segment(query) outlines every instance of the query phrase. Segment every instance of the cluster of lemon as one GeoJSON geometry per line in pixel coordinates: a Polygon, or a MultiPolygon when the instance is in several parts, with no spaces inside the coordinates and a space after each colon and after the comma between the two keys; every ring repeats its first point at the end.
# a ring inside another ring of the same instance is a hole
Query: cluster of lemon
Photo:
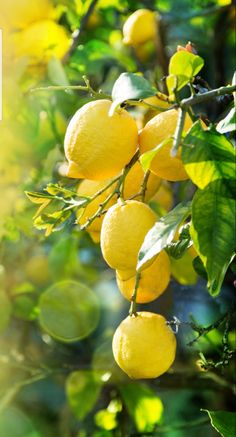
{"type": "MultiPolygon", "coordinates": [[[[162,179],[176,181],[188,179],[179,153],[175,158],[170,156],[172,140],[169,140],[152,161],[150,177],[142,200],[139,195],[144,177],[144,173],[140,163],[136,161],[122,182],[120,198],[115,189],[119,177],[137,152],[141,154],[152,149],[175,132],[178,116],[178,110],[168,110],[157,115],[148,122],[143,129],[139,132],[135,121],[127,110],[120,108],[110,115],[112,101],[105,99],[88,102],[74,114],[68,126],[65,137],[65,154],[68,161],[68,177],[82,179],[78,189],[79,196],[88,196],[93,199],[84,210],[83,215],[78,211],[78,222],[82,227],[87,223],[87,230],[96,242],[100,241],[103,257],[110,267],[116,270],[117,282],[120,292],[131,301],[136,281],[136,267],[139,250],[147,233],[153,226],[157,218],[153,211],[146,202],[156,193],[162,179]],[[105,200],[106,204],[105,214],[95,215],[105,200]],[[101,193],[96,197],[97,192],[101,193]]],[[[143,311],[127,317],[116,330],[113,341],[113,353],[118,364],[131,378],[152,378],[160,375],[169,369],[175,357],[176,343],[175,337],[163,316],[143,311]]],[[[141,273],[137,289],[137,303],[151,302],[164,292],[170,280],[170,261],[166,252],[162,251],[151,264],[141,273]]],[[[192,123],[187,116],[184,130],[188,130],[192,123]]]]}
{"type": "Polygon", "coordinates": [[[8,1],[0,0],[1,13],[0,24],[6,34],[6,38],[4,38],[4,46],[6,41],[7,45],[6,50],[10,51],[12,56],[17,57],[27,57],[29,61],[29,65],[36,65],[40,64],[45,65],[54,56],[61,59],[69,49],[70,44],[70,40],[64,27],[60,25],[56,22],[56,12],[51,0],[20,0],[8,1]]]}

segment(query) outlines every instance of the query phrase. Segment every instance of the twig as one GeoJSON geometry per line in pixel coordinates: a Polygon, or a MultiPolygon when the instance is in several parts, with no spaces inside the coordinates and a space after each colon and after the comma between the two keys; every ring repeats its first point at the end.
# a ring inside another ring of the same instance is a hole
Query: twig
{"type": "Polygon", "coordinates": [[[63,59],[63,63],[66,63],[77,47],[80,40],[81,35],[83,32],[86,26],[90,16],[92,13],[98,1],[99,0],[92,0],[89,6],[87,11],[83,17],[82,17],[79,29],[78,29],[72,34],[73,39],[72,43],[68,51],[65,55],[63,59]]]}
{"type": "Polygon", "coordinates": [[[184,99],[180,102],[180,106],[181,108],[186,110],[190,107],[195,105],[206,101],[215,97],[222,96],[220,95],[230,94],[236,91],[236,85],[230,85],[232,86],[227,86],[218,88],[202,94],[197,94],[196,96],[185,99],[184,99]]]}
{"type": "Polygon", "coordinates": [[[85,80],[85,85],[76,85],[56,86],[52,85],[44,87],[39,87],[30,89],[30,92],[47,91],[65,91],[65,92],[74,90],[77,91],[82,91],[87,92],[93,97],[112,99],[110,95],[102,92],[102,90],[95,91],[90,84],[89,79],[85,76],[83,76],[84,82],[85,80]]]}
{"type": "Polygon", "coordinates": [[[144,177],[143,181],[141,185],[140,195],[141,197],[141,201],[144,202],[146,193],[148,180],[151,173],[150,170],[147,170],[144,175],[144,177]]]}
{"type": "Polygon", "coordinates": [[[173,145],[171,151],[171,156],[174,157],[177,155],[179,145],[181,141],[182,133],[183,131],[186,114],[186,111],[181,108],[180,107],[179,112],[178,120],[174,136],[174,140],[173,145]]]}
{"type": "Polygon", "coordinates": [[[141,274],[139,271],[136,275],[134,290],[131,299],[131,304],[129,312],[130,317],[131,316],[136,316],[136,305],[137,293],[140,279],[141,275],[141,274]]]}

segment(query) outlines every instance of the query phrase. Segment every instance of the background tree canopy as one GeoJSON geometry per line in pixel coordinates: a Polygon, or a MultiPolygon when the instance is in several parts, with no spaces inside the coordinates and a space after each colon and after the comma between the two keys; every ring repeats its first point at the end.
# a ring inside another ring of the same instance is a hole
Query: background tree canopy
{"type": "MultiPolygon", "coordinates": [[[[120,106],[128,109],[140,130],[156,113],[158,104],[162,109],[185,101],[184,111],[189,108],[187,98],[192,98],[222,87],[232,86],[235,62],[235,6],[229,0],[161,0],[149,1],[103,0],[26,0],[8,1],[0,0],[0,26],[3,30],[3,118],[0,122],[0,188],[0,420],[0,437],[97,437],[162,435],[166,437],[215,436],[233,437],[236,431],[233,357],[235,350],[233,292],[235,265],[233,261],[235,217],[232,191],[235,186],[234,174],[233,133],[235,125],[232,90],[216,93],[212,99],[198,100],[193,108],[202,121],[195,123],[182,142],[182,160],[190,180],[173,182],[160,181],[155,195],[150,197],[149,205],[163,220],[158,221],[140,251],[138,268],[142,268],[165,247],[171,262],[171,280],[165,293],[152,302],[138,305],[138,309],[163,314],[177,335],[177,356],[172,368],[157,379],[132,381],[117,365],[112,355],[112,339],[115,329],[128,314],[130,305],[118,290],[114,271],[109,268],[102,257],[97,234],[79,229],[83,224],[79,211],[88,193],[77,191],[78,179],[68,178],[64,150],[64,137],[69,122],[76,111],[94,98],[113,97],[112,111],[120,106]],[[143,8],[154,11],[158,18],[158,38],[140,44],[128,45],[123,42],[123,25],[132,13],[143,8]],[[161,97],[158,102],[151,100],[157,91],[161,97]],[[140,106],[140,100],[149,99],[149,105],[140,106]],[[201,122],[210,128],[205,132],[201,127],[201,122]],[[192,239],[197,252],[191,245],[192,239]]],[[[142,169],[149,170],[158,151],[154,150],[141,156],[142,169]]],[[[175,136],[175,148],[180,145],[175,136]]]]}

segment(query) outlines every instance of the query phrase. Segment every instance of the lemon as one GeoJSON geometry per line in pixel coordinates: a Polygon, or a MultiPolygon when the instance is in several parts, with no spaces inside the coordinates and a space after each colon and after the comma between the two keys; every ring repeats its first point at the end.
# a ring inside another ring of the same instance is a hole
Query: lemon
{"type": "Polygon", "coordinates": [[[70,40],[64,27],[51,20],[42,20],[34,23],[25,29],[14,34],[14,39],[15,53],[17,57],[29,57],[29,65],[45,64],[53,57],[61,59],[69,49],[70,44],[70,40]]]}
{"type": "MultiPolygon", "coordinates": [[[[114,189],[114,186],[111,186],[87,205],[82,215],[81,215],[81,209],[78,210],[78,218],[77,222],[81,225],[84,225],[90,217],[92,217],[98,210],[101,203],[105,201],[107,197],[111,194],[114,189]]],[[[82,196],[86,196],[91,197],[100,190],[104,188],[109,182],[109,180],[101,181],[93,181],[84,179],[80,184],[77,193],[82,196]]],[[[100,232],[102,224],[104,217],[104,215],[99,216],[88,226],[87,230],[95,243],[99,242],[100,238],[100,232]]],[[[115,195],[107,204],[106,209],[112,206],[116,201],[115,195]]]]}
{"type": "Polygon", "coordinates": [[[54,10],[52,2],[49,0],[11,0],[7,1],[3,0],[0,0],[1,14],[2,20],[4,19],[10,29],[22,29],[27,27],[34,22],[44,19],[49,19],[54,18],[54,10]]]}
{"type": "Polygon", "coordinates": [[[111,106],[111,101],[107,100],[98,100],[87,103],[75,113],[68,126],[65,137],[65,153],[69,163],[68,177],[83,178],[94,180],[103,180],[117,175],[131,159],[137,147],[138,135],[137,125],[129,113],[125,110],[116,111],[111,117],[108,112],[111,106]]]}
{"type": "Polygon", "coordinates": [[[154,96],[144,99],[144,102],[148,103],[148,104],[157,106],[161,109],[154,109],[146,107],[146,112],[144,116],[144,122],[145,124],[152,118],[160,113],[165,112],[161,110],[162,109],[164,110],[166,110],[172,105],[166,101],[159,98],[155,96],[154,96]]]}
{"type": "MultiPolygon", "coordinates": [[[[170,261],[168,256],[165,251],[162,251],[151,265],[151,266],[141,272],[141,275],[138,287],[137,294],[136,303],[147,303],[153,301],[163,293],[167,287],[170,280],[170,261]]],[[[123,270],[120,277],[119,271],[117,271],[116,276],[118,288],[126,299],[131,300],[134,289],[136,277],[135,275],[127,280],[121,279],[125,276],[123,270]]],[[[127,271],[127,276],[129,274],[127,271]]]]}
{"type": "Polygon", "coordinates": [[[155,378],[166,372],[170,367],[175,359],[176,347],[176,341],[175,336],[170,328],[166,323],[166,319],[161,315],[148,312],[140,312],[135,316],[129,316],[123,320],[115,332],[112,345],[114,357],[120,368],[132,379],[155,378]]]}
{"type": "Polygon", "coordinates": [[[39,254],[41,255],[36,255],[29,259],[29,260],[26,265],[25,269],[27,277],[34,283],[37,285],[43,285],[47,283],[50,279],[50,273],[49,269],[48,258],[44,255],[39,254]]]}
{"type": "Polygon", "coordinates": [[[170,211],[173,205],[174,201],[173,195],[170,184],[166,181],[163,180],[160,186],[160,187],[154,197],[153,200],[159,204],[164,210],[166,212],[170,211]]]}
{"type": "MultiPolygon", "coordinates": [[[[124,190],[123,194],[125,199],[128,199],[136,194],[140,192],[145,173],[144,172],[140,163],[137,161],[126,176],[124,184],[124,190]]],[[[161,179],[155,175],[151,173],[148,179],[147,185],[145,193],[145,202],[151,199],[157,191],[161,183],[161,179]]]]}
{"type": "MultiPolygon", "coordinates": [[[[150,120],[141,131],[139,137],[139,142],[141,154],[142,154],[154,148],[163,141],[174,135],[176,129],[178,118],[178,110],[172,109],[159,114],[150,120]]],[[[181,159],[181,148],[179,148],[178,153],[176,157],[171,157],[170,153],[173,143],[173,139],[169,139],[171,140],[161,148],[153,159],[150,168],[153,173],[164,179],[171,181],[175,181],[189,179],[181,159]]],[[[188,131],[192,125],[192,120],[187,113],[184,126],[184,132],[188,131]]]]}
{"type": "Polygon", "coordinates": [[[183,285],[192,285],[196,284],[198,277],[196,271],[195,271],[192,263],[193,259],[197,256],[197,254],[193,246],[192,246],[185,252],[181,258],[177,259],[172,258],[171,261],[171,272],[176,281],[183,285]]]}
{"type": "Polygon", "coordinates": [[[102,225],[101,234],[101,247],[103,256],[107,263],[113,268],[119,270],[130,270],[136,268],[138,252],[148,231],[152,228],[156,220],[156,216],[149,206],[137,201],[131,200],[124,203],[119,202],[110,208],[106,214],[102,225]]]}
{"type": "Polygon", "coordinates": [[[145,43],[147,41],[155,39],[157,30],[157,24],[155,16],[155,13],[147,9],[139,9],[129,16],[125,23],[123,27],[123,36],[124,34],[123,42],[128,45],[132,45],[134,46],[145,43]]]}

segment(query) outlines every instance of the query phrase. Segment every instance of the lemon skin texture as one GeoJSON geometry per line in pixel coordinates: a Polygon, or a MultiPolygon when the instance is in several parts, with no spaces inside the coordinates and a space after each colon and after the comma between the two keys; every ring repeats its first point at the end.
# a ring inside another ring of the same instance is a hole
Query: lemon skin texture
{"type": "Polygon", "coordinates": [[[54,10],[52,2],[49,0],[11,0],[7,1],[3,0],[0,0],[1,15],[10,30],[14,30],[23,29],[27,27],[34,22],[45,19],[54,19],[54,10]]]}
{"type": "MultiPolygon", "coordinates": [[[[77,224],[84,225],[90,217],[92,217],[98,210],[101,203],[104,202],[114,189],[115,187],[111,186],[87,205],[82,215],[80,217],[81,209],[78,210],[78,217],[77,224]]],[[[101,181],[93,181],[85,179],[80,184],[77,191],[78,195],[91,197],[97,192],[105,187],[109,182],[109,180],[101,181]]],[[[89,232],[92,239],[96,243],[100,241],[100,233],[104,215],[99,216],[88,226],[87,231],[89,232]]],[[[115,195],[108,203],[106,209],[112,206],[116,201],[115,195]]]]}
{"type": "Polygon", "coordinates": [[[119,366],[130,378],[137,379],[156,378],[166,372],[170,367],[175,359],[176,347],[176,340],[175,336],[170,328],[166,323],[166,319],[161,315],[148,312],[138,312],[136,316],[129,316],[121,322],[114,335],[112,347],[115,360],[119,366]]]}
{"type": "Polygon", "coordinates": [[[110,208],[106,214],[102,225],[101,234],[101,248],[104,259],[109,265],[111,267],[118,270],[131,270],[136,268],[138,253],[145,237],[147,233],[153,226],[156,220],[156,216],[149,206],[137,201],[131,200],[124,203],[119,202],[110,208]]]}
{"type": "Polygon", "coordinates": [[[137,147],[138,137],[138,131],[137,126],[134,120],[128,112],[124,110],[117,111],[111,116],[109,116],[109,110],[111,106],[111,101],[107,100],[97,100],[86,104],[75,113],[68,126],[65,137],[65,155],[69,162],[68,176],[76,178],[84,178],[92,180],[103,180],[118,175],[124,167],[131,159],[137,147]]]}
{"type": "MultiPolygon", "coordinates": [[[[170,261],[168,256],[165,251],[162,251],[151,265],[146,269],[141,272],[140,280],[138,285],[136,303],[146,303],[151,302],[161,295],[166,289],[169,283],[171,271],[170,270],[170,261]]],[[[124,276],[124,272],[121,272],[121,277],[118,270],[116,276],[118,288],[126,299],[131,300],[135,285],[136,277],[135,275],[127,280],[122,279],[124,276]]],[[[127,274],[128,277],[128,271],[127,274]]]]}
{"type": "MultiPolygon", "coordinates": [[[[133,196],[139,193],[141,189],[141,186],[143,182],[145,174],[139,161],[137,161],[128,173],[125,179],[124,185],[123,196],[124,194],[124,199],[128,199],[133,196]]],[[[149,176],[146,188],[144,200],[147,202],[152,198],[159,188],[161,183],[161,179],[152,172],[149,176]]]]}
{"type": "Polygon", "coordinates": [[[53,57],[60,59],[63,57],[69,48],[70,44],[70,40],[64,27],[51,20],[42,20],[35,23],[23,30],[14,34],[15,48],[15,53],[17,57],[29,57],[29,65],[45,64],[53,57]]]}
{"type": "MultiPolygon", "coordinates": [[[[163,141],[169,137],[174,135],[176,129],[178,118],[178,110],[172,109],[159,114],[150,120],[141,131],[139,137],[140,152],[142,154],[154,148],[163,141]]],[[[152,161],[150,168],[150,170],[161,178],[171,181],[185,180],[189,178],[184,168],[181,158],[181,148],[179,148],[178,153],[176,157],[171,157],[170,152],[174,141],[171,138],[170,141],[160,149],[152,161]]],[[[193,122],[187,113],[184,126],[184,132],[187,132],[191,127],[193,122]]]]}
{"type": "Polygon", "coordinates": [[[151,11],[147,9],[139,9],[129,16],[125,23],[123,27],[123,36],[124,36],[123,40],[124,44],[135,46],[146,42],[150,40],[154,40],[156,36],[157,30],[157,23],[155,18],[155,14],[151,11]]]}

